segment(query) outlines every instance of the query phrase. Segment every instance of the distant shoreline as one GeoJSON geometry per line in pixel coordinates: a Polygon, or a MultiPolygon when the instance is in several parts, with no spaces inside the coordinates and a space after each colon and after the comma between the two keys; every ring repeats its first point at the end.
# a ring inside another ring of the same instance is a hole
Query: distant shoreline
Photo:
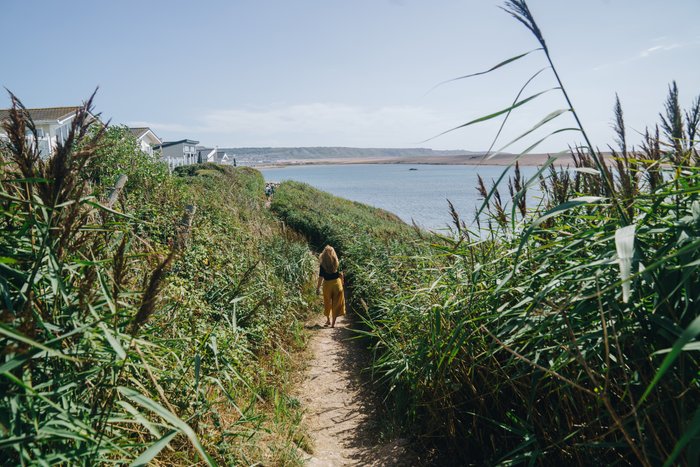
{"type": "MultiPolygon", "coordinates": [[[[455,165],[478,166],[482,165],[489,166],[506,166],[512,163],[515,157],[511,154],[497,156],[484,160],[482,155],[469,154],[460,156],[431,156],[380,158],[340,158],[284,160],[253,166],[257,168],[277,168],[295,166],[322,165],[345,165],[368,164],[391,164],[414,165],[455,165]]],[[[550,154],[529,154],[520,158],[518,162],[522,166],[542,166],[548,159],[550,154]]],[[[573,166],[573,160],[570,154],[561,154],[553,165],[560,166],[573,166]]]]}

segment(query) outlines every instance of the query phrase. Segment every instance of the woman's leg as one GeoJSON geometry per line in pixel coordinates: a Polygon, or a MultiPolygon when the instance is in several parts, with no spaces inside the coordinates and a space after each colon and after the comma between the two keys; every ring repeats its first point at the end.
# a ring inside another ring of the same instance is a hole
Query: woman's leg
{"type": "Polygon", "coordinates": [[[332,304],[333,306],[332,288],[328,286],[328,282],[324,280],[323,285],[323,290],[324,310],[324,314],[326,318],[326,323],[323,325],[327,326],[331,324],[330,317],[333,309],[332,304]]]}
{"type": "Polygon", "coordinates": [[[334,327],[337,317],[345,314],[345,303],[343,289],[341,285],[340,287],[336,287],[333,291],[332,302],[332,320],[331,327],[334,327]]]}

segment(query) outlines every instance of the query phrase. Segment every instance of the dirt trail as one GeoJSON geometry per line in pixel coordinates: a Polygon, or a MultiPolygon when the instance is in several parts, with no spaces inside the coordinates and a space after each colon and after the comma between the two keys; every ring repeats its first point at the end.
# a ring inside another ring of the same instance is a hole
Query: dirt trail
{"type": "MultiPolygon", "coordinates": [[[[373,397],[368,391],[367,382],[360,377],[362,354],[350,328],[350,324],[347,318],[339,318],[335,328],[328,328],[315,324],[307,326],[311,335],[309,346],[311,355],[304,381],[298,389],[299,398],[305,409],[305,420],[313,441],[313,454],[306,454],[307,466],[338,466],[361,465],[386,466],[415,465],[415,456],[411,455],[405,441],[400,440],[378,445],[377,426],[372,405],[373,397]]],[[[324,317],[320,316],[315,321],[321,323],[324,317]]]]}

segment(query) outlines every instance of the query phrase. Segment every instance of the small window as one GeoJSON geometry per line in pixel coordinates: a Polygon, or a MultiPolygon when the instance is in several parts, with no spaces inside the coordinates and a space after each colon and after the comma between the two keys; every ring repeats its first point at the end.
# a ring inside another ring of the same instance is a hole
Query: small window
{"type": "MultiPolygon", "coordinates": [[[[40,128],[36,128],[36,134],[38,138],[42,138],[45,136],[44,131],[44,130],[40,128]]],[[[25,136],[30,137],[34,136],[31,130],[32,129],[27,128],[25,130],[25,136]]]]}
{"type": "Polygon", "coordinates": [[[63,144],[68,138],[68,137],[70,130],[70,126],[68,125],[63,125],[59,127],[58,127],[55,132],[57,142],[63,144]]]}

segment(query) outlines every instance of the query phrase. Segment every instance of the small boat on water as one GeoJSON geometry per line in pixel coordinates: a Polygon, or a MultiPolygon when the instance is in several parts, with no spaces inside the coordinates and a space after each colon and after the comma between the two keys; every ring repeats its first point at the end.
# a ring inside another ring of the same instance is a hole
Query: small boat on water
{"type": "Polygon", "coordinates": [[[415,171],[419,169],[416,168],[409,168],[409,171],[415,171]]]}

